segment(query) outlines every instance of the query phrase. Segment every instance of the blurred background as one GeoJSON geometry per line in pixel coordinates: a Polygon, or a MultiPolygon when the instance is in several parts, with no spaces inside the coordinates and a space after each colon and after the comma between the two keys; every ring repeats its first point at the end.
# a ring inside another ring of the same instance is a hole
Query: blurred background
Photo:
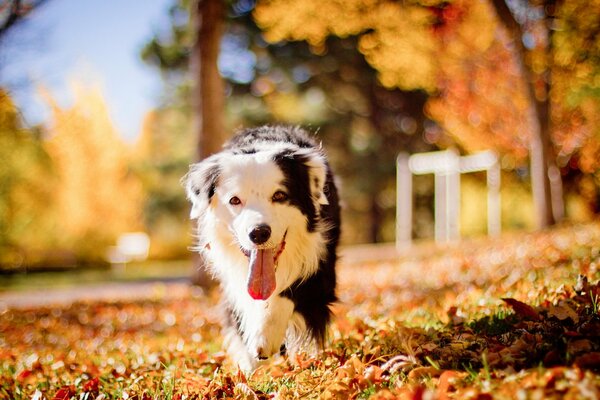
{"type": "MultiPolygon", "coordinates": [[[[97,0],[1,0],[0,5],[0,272],[7,277],[30,271],[87,269],[143,262],[163,266],[176,259],[187,269],[191,264],[192,225],[180,180],[191,164],[216,150],[238,128],[267,123],[299,124],[317,133],[338,176],[344,210],[343,244],[394,242],[395,238],[396,158],[401,151],[409,154],[450,149],[462,155],[493,149],[501,168],[501,230],[536,230],[561,222],[580,222],[595,219],[600,209],[600,1],[450,0],[295,0],[151,0],[105,1],[97,0]]],[[[460,235],[467,238],[486,234],[486,172],[474,172],[460,177],[460,235]]],[[[413,177],[412,238],[427,241],[434,237],[434,176],[427,174],[413,177]]]]}

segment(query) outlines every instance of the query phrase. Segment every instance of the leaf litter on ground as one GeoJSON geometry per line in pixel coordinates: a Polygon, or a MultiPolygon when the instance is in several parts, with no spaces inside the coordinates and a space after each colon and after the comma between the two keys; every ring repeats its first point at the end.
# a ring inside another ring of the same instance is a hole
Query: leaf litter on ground
{"type": "Polygon", "coordinates": [[[205,293],[196,288],[180,289],[178,296],[125,302],[77,302],[67,306],[0,310],[0,399],[206,399],[219,398],[272,399],[319,398],[323,399],[524,398],[600,398],[600,223],[574,226],[566,226],[539,233],[505,235],[498,239],[468,241],[444,248],[419,244],[395,261],[352,264],[342,262],[339,269],[339,303],[334,306],[335,319],[326,348],[318,355],[300,354],[293,359],[278,357],[248,376],[237,370],[222,352],[217,308],[218,293],[205,293]]]}

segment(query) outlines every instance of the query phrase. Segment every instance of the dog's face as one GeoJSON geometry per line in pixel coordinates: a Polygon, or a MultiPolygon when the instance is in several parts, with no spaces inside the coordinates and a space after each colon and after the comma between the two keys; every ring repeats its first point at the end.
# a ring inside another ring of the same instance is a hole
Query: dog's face
{"type": "Polygon", "coordinates": [[[214,212],[218,219],[226,224],[229,230],[244,252],[250,252],[255,249],[270,249],[280,245],[289,225],[302,222],[302,216],[298,209],[290,206],[288,191],[284,184],[285,177],[280,169],[269,158],[252,155],[236,155],[221,165],[221,173],[219,182],[215,189],[214,212]]]}
{"type": "Polygon", "coordinates": [[[250,154],[227,152],[219,153],[192,167],[185,181],[188,197],[192,203],[191,218],[198,218],[201,231],[203,224],[215,226],[214,232],[200,232],[209,247],[213,239],[235,245],[248,259],[249,268],[247,281],[249,294],[254,298],[263,300],[269,297],[276,287],[275,272],[280,255],[286,250],[286,243],[319,229],[319,212],[321,204],[326,204],[324,189],[326,166],[324,160],[318,152],[295,148],[258,151],[250,154]]]}

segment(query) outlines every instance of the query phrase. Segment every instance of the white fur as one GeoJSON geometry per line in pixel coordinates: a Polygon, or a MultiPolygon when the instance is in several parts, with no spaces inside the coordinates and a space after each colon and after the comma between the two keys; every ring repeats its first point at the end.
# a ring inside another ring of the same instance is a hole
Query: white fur
{"type": "MultiPolygon", "coordinates": [[[[242,342],[233,326],[225,332],[225,343],[231,356],[242,369],[253,370],[258,363],[258,358],[269,357],[277,353],[284,342],[289,352],[293,353],[303,344],[306,327],[303,317],[294,312],[294,305],[291,300],[278,295],[298,279],[306,278],[316,272],[320,258],[325,250],[324,227],[318,226],[316,232],[308,232],[306,218],[299,209],[287,203],[272,202],[272,195],[279,190],[285,190],[283,173],[272,159],[275,152],[279,152],[290,145],[276,148],[265,146],[263,151],[249,155],[220,153],[193,167],[188,177],[188,196],[192,202],[191,218],[198,218],[199,250],[203,251],[210,262],[212,272],[221,283],[224,294],[240,319],[242,342]],[[266,301],[252,299],[247,291],[248,259],[240,249],[273,248],[279,247],[285,235],[286,245],[278,260],[276,271],[276,290],[266,301]],[[220,169],[219,178],[210,204],[203,199],[204,193],[197,194],[194,188],[202,186],[201,180],[208,169],[217,163],[220,169]],[[250,241],[248,235],[252,228],[263,223],[268,224],[272,231],[269,241],[258,247],[250,241]],[[228,202],[234,196],[242,200],[240,205],[232,205],[228,202]]],[[[315,204],[326,204],[323,188],[325,181],[325,160],[313,150],[308,164],[312,191],[311,196],[315,204]]],[[[295,149],[299,153],[309,153],[304,149],[295,149]]]]}

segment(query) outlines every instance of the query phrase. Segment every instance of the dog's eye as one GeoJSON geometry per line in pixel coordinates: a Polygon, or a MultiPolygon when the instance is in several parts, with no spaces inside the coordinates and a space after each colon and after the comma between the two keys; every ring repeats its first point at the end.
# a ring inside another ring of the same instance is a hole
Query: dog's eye
{"type": "Polygon", "coordinates": [[[231,205],[239,205],[241,204],[241,200],[236,196],[234,196],[230,198],[229,203],[231,205]]]}
{"type": "Polygon", "coordinates": [[[273,195],[272,197],[272,201],[278,203],[286,201],[288,198],[288,196],[285,192],[281,191],[276,191],[273,195]]]}

